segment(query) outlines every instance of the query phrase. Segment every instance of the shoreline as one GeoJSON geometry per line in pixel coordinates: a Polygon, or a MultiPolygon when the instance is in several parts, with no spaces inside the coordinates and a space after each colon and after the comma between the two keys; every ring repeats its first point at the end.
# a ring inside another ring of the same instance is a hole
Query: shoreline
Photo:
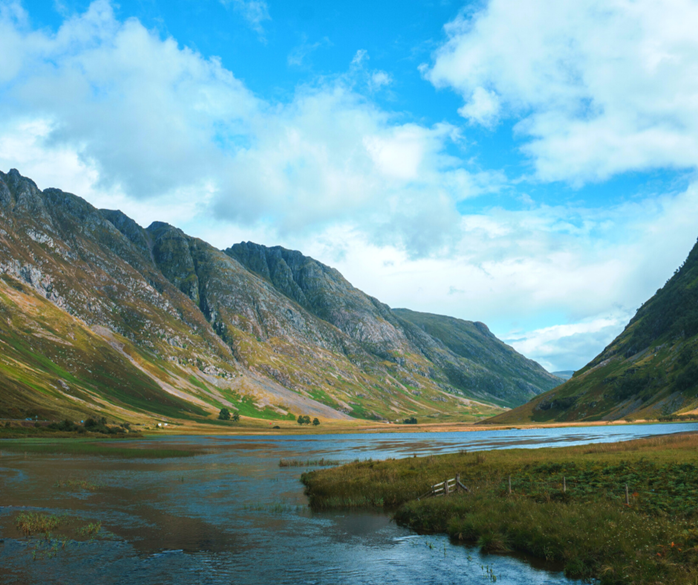
{"type": "MultiPolygon", "coordinates": [[[[121,440],[179,436],[301,436],[351,434],[377,434],[450,433],[454,432],[467,433],[482,431],[501,431],[570,428],[616,427],[642,425],[698,423],[698,421],[665,421],[649,420],[627,421],[594,421],[551,423],[532,423],[492,425],[453,422],[435,423],[424,423],[412,425],[367,423],[359,422],[323,422],[319,427],[301,427],[295,423],[286,423],[275,429],[250,419],[244,420],[239,426],[233,427],[186,422],[169,422],[170,427],[165,429],[135,428],[132,437],[127,434],[117,437],[121,440]]],[[[74,433],[39,431],[32,435],[32,429],[27,429],[29,433],[16,433],[16,436],[8,437],[2,435],[12,434],[12,429],[0,428],[0,441],[5,439],[39,438],[60,440],[67,438],[79,438],[108,441],[109,437],[79,435],[74,433]]]]}

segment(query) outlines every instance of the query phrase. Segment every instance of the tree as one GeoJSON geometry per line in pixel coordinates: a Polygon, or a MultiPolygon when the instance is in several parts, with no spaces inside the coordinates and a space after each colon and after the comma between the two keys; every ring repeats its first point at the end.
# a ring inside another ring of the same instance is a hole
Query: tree
{"type": "Polygon", "coordinates": [[[232,414],[232,418],[233,422],[239,422],[240,418],[240,417],[239,413],[236,412],[232,414]]]}
{"type": "Polygon", "coordinates": [[[312,422],[313,425],[316,426],[320,425],[320,422],[318,418],[314,418],[312,422]]]}
{"type": "Polygon", "coordinates": [[[418,422],[416,418],[414,417],[409,417],[411,418],[404,419],[403,424],[418,424],[418,422]]]}
{"type": "Polygon", "coordinates": [[[310,424],[311,422],[310,417],[306,415],[300,415],[297,420],[298,424],[301,425],[306,424],[310,424]]]}
{"type": "Polygon", "coordinates": [[[221,409],[218,417],[221,420],[230,420],[231,416],[230,411],[226,408],[222,408],[224,409],[221,409]]]}

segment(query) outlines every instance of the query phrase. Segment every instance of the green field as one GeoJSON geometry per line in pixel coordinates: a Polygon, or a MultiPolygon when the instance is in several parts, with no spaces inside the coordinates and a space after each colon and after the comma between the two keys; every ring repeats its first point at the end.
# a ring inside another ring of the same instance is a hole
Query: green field
{"type": "Polygon", "coordinates": [[[60,440],[32,439],[23,439],[19,440],[9,439],[0,441],[0,451],[39,454],[52,454],[86,456],[103,456],[133,459],[156,459],[192,456],[198,454],[194,451],[182,449],[143,448],[139,446],[119,446],[118,440],[108,439],[98,440],[65,438],[60,440]]]}

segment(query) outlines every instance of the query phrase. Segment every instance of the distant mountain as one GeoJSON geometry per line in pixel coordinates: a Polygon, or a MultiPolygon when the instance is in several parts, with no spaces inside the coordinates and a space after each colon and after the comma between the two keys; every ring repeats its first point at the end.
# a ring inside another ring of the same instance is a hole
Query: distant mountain
{"type": "Polygon", "coordinates": [[[244,242],[222,251],[167,224],[156,221],[145,229],[119,211],[99,210],[77,196],[54,189],[41,190],[14,169],[0,179],[0,417],[23,417],[29,414],[52,417],[103,413],[119,419],[154,416],[206,420],[225,407],[251,417],[278,419],[300,414],[334,418],[398,419],[405,416],[477,418],[523,402],[557,384],[559,380],[497,339],[482,324],[400,310],[395,311],[352,286],[335,270],[297,252],[244,242]]]}
{"type": "Polygon", "coordinates": [[[574,374],[574,370],[567,370],[563,371],[558,371],[552,372],[552,374],[565,381],[571,378],[574,374]]]}
{"type": "Polygon", "coordinates": [[[653,418],[677,414],[695,414],[698,410],[698,243],[692,250],[685,262],[662,288],[640,308],[621,334],[599,355],[564,384],[535,398],[531,402],[495,418],[493,422],[605,420],[653,418]]]}

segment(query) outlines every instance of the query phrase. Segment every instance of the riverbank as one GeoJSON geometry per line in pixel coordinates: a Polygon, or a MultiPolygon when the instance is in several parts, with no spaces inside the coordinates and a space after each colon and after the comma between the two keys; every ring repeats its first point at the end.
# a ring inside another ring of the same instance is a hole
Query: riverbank
{"type": "Polygon", "coordinates": [[[304,474],[302,478],[313,509],[380,508],[395,511],[395,521],[423,533],[447,533],[454,539],[479,546],[485,552],[520,552],[563,565],[568,577],[598,579],[604,584],[659,583],[666,585],[694,583],[698,575],[698,531],[695,527],[698,501],[698,434],[682,434],[617,443],[529,450],[519,449],[455,454],[382,461],[366,461],[304,474]],[[471,492],[438,498],[416,499],[430,491],[430,486],[458,474],[471,492]]]}
{"type": "MultiPolygon", "coordinates": [[[[450,421],[428,422],[416,424],[403,424],[367,421],[358,419],[346,420],[323,419],[318,426],[310,425],[300,425],[294,421],[270,421],[242,416],[238,422],[213,420],[205,422],[171,419],[144,422],[132,423],[129,433],[117,434],[119,438],[135,438],[147,436],[169,436],[266,435],[312,435],[370,433],[392,434],[399,433],[431,433],[464,432],[588,427],[612,427],[642,424],[681,424],[688,421],[679,420],[675,421],[641,420],[633,421],[596,421],[553,423],[531,423],[511,425],[450,421]]],[[[9,438],[49,437],[60,438],[96,436],[92,433],[65,432],[48,428],[48,422],[36,423],[29,421],[13,421],[6,427],[7,421],[0,420],[0,439],[9,438]]]]}
{"type": "Polygon", "coordinates": [[[511,425],[484,425],[467,422],[435,422],[415,424],[388,424],[358,420],[344,421],[322,421],[319,426],[302,426],[292,421],[276,421],[272,424],[267,421],[242,417],[239,423],[214,424],[196,423],[189,421],[177,421],[164,428],[149,427],[139,431],[149,436],[199,435],[203,436],[222,435],[290,435],[365,434],[438,433],[544,429],[557,428],[612,427],[649,424],[683,424],[683,421],[664,422],[653,420],[625,421],[603,421],[552,423],[538,423],[511,425]]]}

